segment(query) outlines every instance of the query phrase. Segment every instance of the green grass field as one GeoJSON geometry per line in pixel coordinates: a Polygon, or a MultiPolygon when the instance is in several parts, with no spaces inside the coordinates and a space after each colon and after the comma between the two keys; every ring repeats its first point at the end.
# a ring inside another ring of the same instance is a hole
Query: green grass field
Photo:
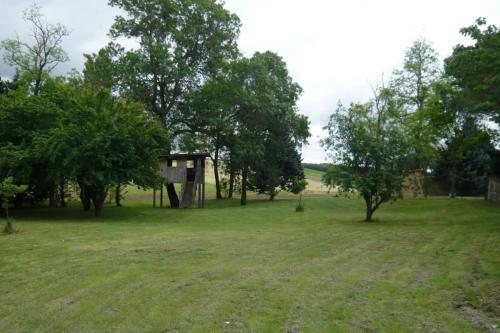
{"type": "Polygon", "coordinates": [[[304,167],[304,172],[307,180],[311,180],[319,182],[322,182],[322,177],[324,174],[324,172],[316,170],[305,168],[304,167]]]}
{"type": "Polygon", "coordinates": [[[323,198],[305,198],[305,213],[295,213],[295,200],[253,201],[243,208],[235,201],[208,201],[206,210],[151,209],[150,202],[126,202],[123,208],[106,207],[103,218],[97,219],[75,207],[64,209],[37,208],[13,211],[20,233],[0,238],[0,332],[327,332],[476,332],[495,331],[494,325],[500,325],[500,205],[478,200],[451,200],[440,198],[421,200],[406,200],[384,206],[375,214],[378,222],[370,224],[359,222],[364,217],[363,204],[359,199],[323,198]]]}

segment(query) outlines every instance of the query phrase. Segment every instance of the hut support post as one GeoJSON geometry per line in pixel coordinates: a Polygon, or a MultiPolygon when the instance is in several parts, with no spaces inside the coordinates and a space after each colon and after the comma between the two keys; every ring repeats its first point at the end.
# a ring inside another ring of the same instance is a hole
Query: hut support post
{"type": "Polygon", "coordinates": [[[205,184],[203,181],[202,188],[202,207],[200,208],[204,208],[205,206],[205,184]]]}
{"type": "Polygon", "coordinates": [[[202,159],[198,159],[196,164],[197,184],[196,183],[197,188],[198,200],[198,208],[201,208],[202,204],[201,199],[201,190],[202,176],[201,172],[202,168],[201,167],[202,159]]]}

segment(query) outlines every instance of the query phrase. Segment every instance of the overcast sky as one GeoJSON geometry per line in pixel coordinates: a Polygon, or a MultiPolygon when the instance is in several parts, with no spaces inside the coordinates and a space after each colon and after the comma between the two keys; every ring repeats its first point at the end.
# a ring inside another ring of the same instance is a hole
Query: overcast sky
{"type": "MultiPolygon", "coordinates": [[[[326,155],[319,144],[322,129],[339,100],[346,104],[355,101],[367,100],[370,96],[370,83],[375,84],[383,72],[387,80],[394,68],[400,67],[406,48],[417,38],[424,37],[431,41],[442,59],[451,54],[454,44],[466,42],[459,33],[459,28],[473,24],[477,17],[487,17],[488,23],[500,25],[500,0],[420,0],[416,1],[382,0],[227,0],[225,7],[240,17],[242,24],[239,46],[245,56],[250,56],[256,51],[271,50],[281,55],[287,63],[292,77],[303,87],[304,92],[299,103],[300,112],[310,117],[312,137],[309,145],[303,149],[303,157],[306,162],[324,162],[326,155]]],[[[107,33],[118,11],[109,7],[106,0],[38,0],[49,22],[61,22],[73,32],[63,43],[71,61],[58,67],[57,73],[65,73],[72,68],[82,70],[84,53],[96,52],[108,42],[107,33]]],[[[32,4],[33,0],[0,0],[0,40],[14,37],[16,31],[22,39],[26,32],[22,18],[22,10],[32,4]]],[[[0,61],[0,76],[7,77],[11,76],[13,70],[0,61]]]]}

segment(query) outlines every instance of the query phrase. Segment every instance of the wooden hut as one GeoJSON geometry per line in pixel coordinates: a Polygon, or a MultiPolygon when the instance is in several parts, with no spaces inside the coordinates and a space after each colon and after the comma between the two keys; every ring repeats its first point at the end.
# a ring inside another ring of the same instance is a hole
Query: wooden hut
{"type": "MultiPolygon", "coordinates": [[[[160,175],[164,178],[166,183],[182,184],[179,198],[180,204],[180,208],[191,208],[196,201],[198,208],[204,208],[205,196],[205,161],[209,154],[205,153],[195,153],[193,154],[173,154],[161,156],[159,161],[160,175]]],[[[163,206],[163,191],[161,191],[160,198],[160,206],[163,206]]],[[[154,193],[154,206],[156,206],[156,190],[154,193]]]]}

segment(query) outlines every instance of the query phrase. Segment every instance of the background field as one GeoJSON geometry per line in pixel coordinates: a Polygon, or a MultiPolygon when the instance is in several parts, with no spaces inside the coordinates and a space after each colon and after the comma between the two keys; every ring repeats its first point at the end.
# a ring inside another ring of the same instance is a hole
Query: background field
{"type": "MultiPolygon", "coordinates": [[[[308,183],[307,187],[303,194],[306,196],[312,196],[325,195],[329,194],[328,188],[321,183],[323,172],[311,169],[304,168],[305,176],[308,183]]],[[[124,200],[134,201],[151,202],[152,204],[153,192],[151,189],[144,190],[133,186],[128,186],[124,195],[124,200]]],[[[206,182],[206,197],[209,199],[215,199],[216,195],[215,184],[215,179],[211,162],[207,160],[207,165],[205,174],[206,182]]],[[[269,196],[255,194],[255,193],[249,191],[248,196],[253,199],[267,199],[269,196]]],[[[296,196],[292,194],[283,191],[277,196],[288,198],[296,196]]],[[[177,191],[180,193],[181,184],[176,184],[177,191]]],[[[165,192],[165,202],[168,202],[165,192]]],[[[220,174],[221,179],[226,175],[220,174]]],[[[156,197],[159,199],[159,192],[156,197]]],[[[109,199],[112,200],[112,194],[109,199]]]]}
{"type": "Polygon", "coordinates": [[[406,200],[384,206],[375,216],[380,221],[370,224],[359,222],[364,216],[363,203],[357,199],[325,197],[305,199],[306,213],[294,213],[295,200],[253,201],[246,207],[240,207],[237,201],[208,201],[206,210],[151,209],[150,202],[128,201],[123,208],[106,207],[103,218],[97,220],[77,207],[50,210],[42,208],[13,211],[22,232],[12,236],[0,236],[0,332],[416,332],[477,332],[494,331],[493,325],[500,325],[500,205],[480,200],[450,200],[446,199],[406,200]]]}

